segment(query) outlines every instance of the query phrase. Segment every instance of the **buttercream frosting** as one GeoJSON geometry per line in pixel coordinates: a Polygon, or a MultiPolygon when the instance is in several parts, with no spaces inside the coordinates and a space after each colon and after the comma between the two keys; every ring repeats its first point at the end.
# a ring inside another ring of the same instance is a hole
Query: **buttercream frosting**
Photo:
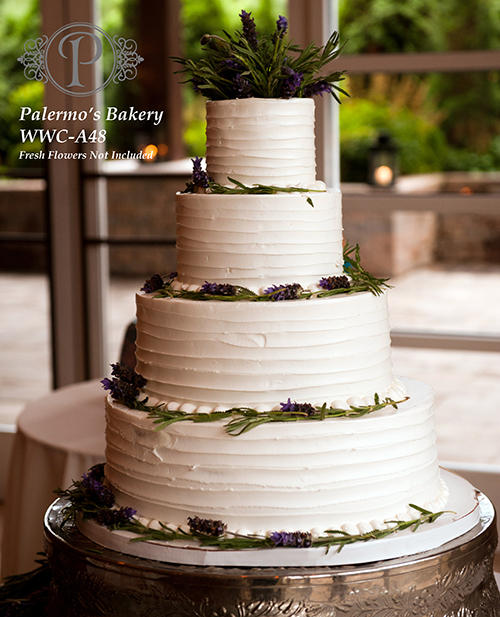
{"type": "Polygon", "coordinates": [[[229,178],[233,178],[247,185],[260,184],[280,186],[307,184],[315,182],[314,101],[310,99],[269,99],[250,98],[207,102],[206,106],[207,128],[206,153],[207,171],[214,181],[224,185],[231,185],[229,178]]]}
{"type": "Polygon", "coordinates": [[[181,284],[203,285],[204,281],[239,285],[256,291],[263,287],[278,284],[299,283],[305,288],[325,277],[342,274],[343,269],[342,246],[341,191],[325,192],[281,193],[272,195],[180,194],[176,195],[177,247],[177,279],[181,284]]]}
{"type": "Polygon", "coordinates": [[[383,395],[395,384],[392,368],[387,305],[385,295],[375,296],[368,292],[302,300],[274,302],[246,302],[200,301],[177,298],[160,298],[141,292],[136,296],[137,308],[136,370],[147,379],[145,392],[154,399],[214,408],[244,406],[272,409],[288,399],[315,404],[329,403],[354,397],[372,397],[376,393],[383,395]]]}
{"type": "Polygon", "coordinates": [[[223,421],[205,424],[182,422],[157,431],[145,412],[131,410],[111,400],[107,402],[106,473],[119,502],[136,508],[141,516],[179,526],[185,525],[188,517],[223,519],[230,530],[245,533],[266,532],[270,530],[323,530],[345,526],[372,525],[389,518],[409,516],[408,505],[414,503],[438,509],[444,506],[447,494],[439,482],[432,390],[424,384],[407,380],[406,386],[411,398],[396,410],[389,407],[360,418],[340,418],[321,421],[307,421],[262,426],[236,437],[226,434],[223,421]]]}

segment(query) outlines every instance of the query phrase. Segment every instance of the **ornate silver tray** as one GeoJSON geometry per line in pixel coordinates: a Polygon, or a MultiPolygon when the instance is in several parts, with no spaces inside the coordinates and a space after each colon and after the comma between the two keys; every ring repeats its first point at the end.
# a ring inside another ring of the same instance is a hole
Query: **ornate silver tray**
{"type": "Polygon", "coordinates": [[[443,617],[500,617],[500,595],[493,573],[493,559],[497,541],[496,518],[492,503],[480,493],[481,520],[472,530],[437,549],[411,556],[359,565],[292,568],[239,568],[178,565],[133,557],[101,547],[87,539],[70,523],[61,528],[63,503],[56,501],[45,515],[45,548],[53,573],[48,614],[81,617],[113,616],[126,617],[327,617],[411,617],[416,616],[443,617]]]}

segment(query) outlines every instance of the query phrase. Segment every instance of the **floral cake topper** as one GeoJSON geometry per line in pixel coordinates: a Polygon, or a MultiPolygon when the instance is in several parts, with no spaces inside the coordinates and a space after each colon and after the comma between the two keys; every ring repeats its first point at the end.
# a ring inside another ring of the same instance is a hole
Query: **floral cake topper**
{"type": "Polygon", "coordinates": [[[172,58],[184,67],[178,72],[189,74],[187,81],[191,83],[195,91],[200,93],[212,100],[236,99],[253,97],[258,98],[308,98],[325,93],[330,94],[340,103],[338,93],[348,94],[337,85],[343,78],[344,71],[337,71],[324,75],[321,70],[340,54],[339,33],[334,31],[323,47],[319,47],[311,42],[304,50],[287,39],[288,23],[286,17],[279,16],[273,34],[259,36],[254,20],[249,12],[242,10],[240,15],[242,30],[236,32],[233,36],[224,31],[224,36],[205,34],[200,41],[206,52],[204,57],[197,61],[176,57],[172,58]]]}

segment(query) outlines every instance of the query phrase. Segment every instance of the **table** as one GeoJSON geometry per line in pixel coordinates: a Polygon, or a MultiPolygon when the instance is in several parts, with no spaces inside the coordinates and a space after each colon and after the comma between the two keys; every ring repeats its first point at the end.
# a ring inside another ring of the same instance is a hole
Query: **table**
{"type": "Polygon", "coordinates": [[[430,617],[500,617],[500,594],[493,575],[493,557],[497,541],[494,507],[487,498],[480,494],[481,517],[478,524],[467,533],[436,549],[416,555],[358,565],[315,567],[248,568],[180,565],[128,556],[91,542],[70,522],[62,527],[64,500],[55,501],[45,516],[45,546],[53,576],[49,600],[49,614],[77,617],[140,617],[146,615],[175,615],[179,617],[292,617],[379,617],[420,615],[430,617]]]}
{"type": "Polygon", "coordinates": [[[4,527],[2,549],[2,577],[30,571],[36,566],[34,561],[43,549],[43,521],[45,512],[55,498],[53,491],[58,487],[66,488],[75,480],[79,479],[92,465],[104,461],[105,439],[105,421],[104,402],[105,394],[98,379],[61,388],[40,400],[29,404],[19,417],[11,456],[4,513],[4,527]]]}

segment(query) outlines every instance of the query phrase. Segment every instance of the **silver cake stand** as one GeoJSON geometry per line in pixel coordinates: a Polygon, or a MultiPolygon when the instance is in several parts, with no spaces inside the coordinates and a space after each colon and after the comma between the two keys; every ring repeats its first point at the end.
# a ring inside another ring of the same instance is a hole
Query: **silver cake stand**
{"type": "Polygon", "coordinates": [[[412,556],[353,566],[292,568],[240,568],[176,565],[129,556],[101,547],[87,539],[70,522],[61,528],[63,503],[59,499],[50,507],[45,516],[45,549],[53,574],[48,610],[48,615],[71,617],[272,617],[276,616],[293,617],[500,617],[500,595],[493,573],[493,561],[497,540],[496,519],[493,506],[485,496],[480,495],[481,520],[467,533],[437,549],[412,556]]]}

